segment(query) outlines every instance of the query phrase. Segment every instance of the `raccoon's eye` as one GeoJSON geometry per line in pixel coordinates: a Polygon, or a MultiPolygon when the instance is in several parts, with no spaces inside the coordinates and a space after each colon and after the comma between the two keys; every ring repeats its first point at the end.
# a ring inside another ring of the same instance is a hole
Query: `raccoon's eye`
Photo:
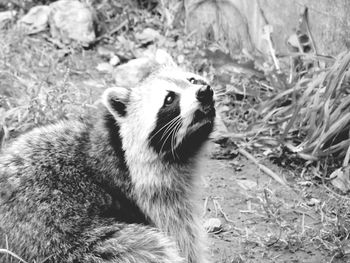
{"type": "Polygon", "coordinates": [[[194,78],[192,77],[187,80],[192,84],[197,84],[197,80],[194,78]]]}
{"type": "Polygon", "coordinates": [[[164,101],[164,105],[170,105],[174,102],[175,98],[175,93],[171,92],[169,92],[167,96],[166,96],[164,101]]]}

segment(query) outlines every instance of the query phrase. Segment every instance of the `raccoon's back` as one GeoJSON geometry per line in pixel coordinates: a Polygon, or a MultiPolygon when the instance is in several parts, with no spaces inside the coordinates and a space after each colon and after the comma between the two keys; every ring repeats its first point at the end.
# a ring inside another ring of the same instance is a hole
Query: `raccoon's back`
{"type": "Polygon", "coordinates": [[[18,138],[12,145],[4,149],[0,157],[0,246],[5,244],[6,237],[9,247],[21,255],[26,255],[30,258],[35,255],[40,255],[44,253],[56,253],[55,248],[64,253],[73,248],[64,244],[74,244],[80,234],[85,231],[85,227],[93,224],[94,214],[99,214],[101,207],[110,205],[110,197],[99,190],[98,186],[91,181],[89,167],[86,163],[86,147],[88,143],[88,128],[85,124],[78,122],[61,122],[61,123],[36,129],[18,138]]]}
{"type": "Polygon", "coordinates": [[[101,125],[91,125],[74,121],[64,122],[36,129],[20,137],[10,146],[4,149],[0,157],[0,247],[9,246],[15,253],[25,256],[27,260],[36,260],[51,254],[61,258],[90,246],[86,238],[91,239],[91,229],[97,226],[107,226],[116,222],[123,223],[135,223],[150,224],[128,194],[129,175],[126,167],[119,167],[121,162],[119,155],[112,153],[119,149],[112,148],[102,119],[101,125]]]}

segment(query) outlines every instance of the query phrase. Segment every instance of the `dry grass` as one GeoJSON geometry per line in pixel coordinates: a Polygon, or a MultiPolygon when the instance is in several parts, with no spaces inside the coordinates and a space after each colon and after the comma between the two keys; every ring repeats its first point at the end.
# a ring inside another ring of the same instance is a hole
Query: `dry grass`
{"type": "Polygon", "coordinates": [[[83,116],[88,108],[91,108],[98,92],[98,87],[93,90],[91,86],[85,85],[84,78],[91,78],[89,72],[85,72],[81,69],[85,63],[84,58],[84,53],[76,54],[71,54],[78,51],[63,50],[59,50],[51,44],[39,38],[28,37],[16,30],[4,30],[0,32],[0,79],[1,83],[0,96],[0,124],[4,125],[11,137],[15,137],[20,133],[39,125],[52,122],[61,119],[83,116]],[[82,57],[80,60],[73,57],[78,56],[82,57]]]}

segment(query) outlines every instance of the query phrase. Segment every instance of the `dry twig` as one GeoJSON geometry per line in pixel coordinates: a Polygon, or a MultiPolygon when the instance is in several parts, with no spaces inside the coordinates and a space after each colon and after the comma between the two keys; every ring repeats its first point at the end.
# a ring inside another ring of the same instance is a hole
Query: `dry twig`
{"type": "Polygon", "coordinates": [[[254,164],[258,166],[258,168],[264,172],[282,185],[288,187],[288,186],[283,179],[267,167],[259,163],[257,159],[249,153],[243,149],[239,148],[238,147],[238,152],[254,163],[254,164]]]}

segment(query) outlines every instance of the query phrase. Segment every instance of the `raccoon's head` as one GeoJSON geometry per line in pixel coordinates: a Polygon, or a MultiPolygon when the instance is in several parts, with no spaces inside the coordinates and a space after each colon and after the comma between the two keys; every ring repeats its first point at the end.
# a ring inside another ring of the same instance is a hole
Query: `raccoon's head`
{"type": "Polygon", "coordinates": [[[142,159],[151,158],[152,154],[158,159],[159,155],[164,161],[181,163],[185,162],[195,155],[206,140],[213,129],[215,114],[213,90],[205,79],[195,74],[183,71],[176,66],[169,56],[162,55],[158,68],[151,73],[138,85],[132,88],[123,88],[119,87],[107,89],[103,96],[103,103],[115,119],[120,128],[120,133],[124,150],[130,152],[142,159]]]}

